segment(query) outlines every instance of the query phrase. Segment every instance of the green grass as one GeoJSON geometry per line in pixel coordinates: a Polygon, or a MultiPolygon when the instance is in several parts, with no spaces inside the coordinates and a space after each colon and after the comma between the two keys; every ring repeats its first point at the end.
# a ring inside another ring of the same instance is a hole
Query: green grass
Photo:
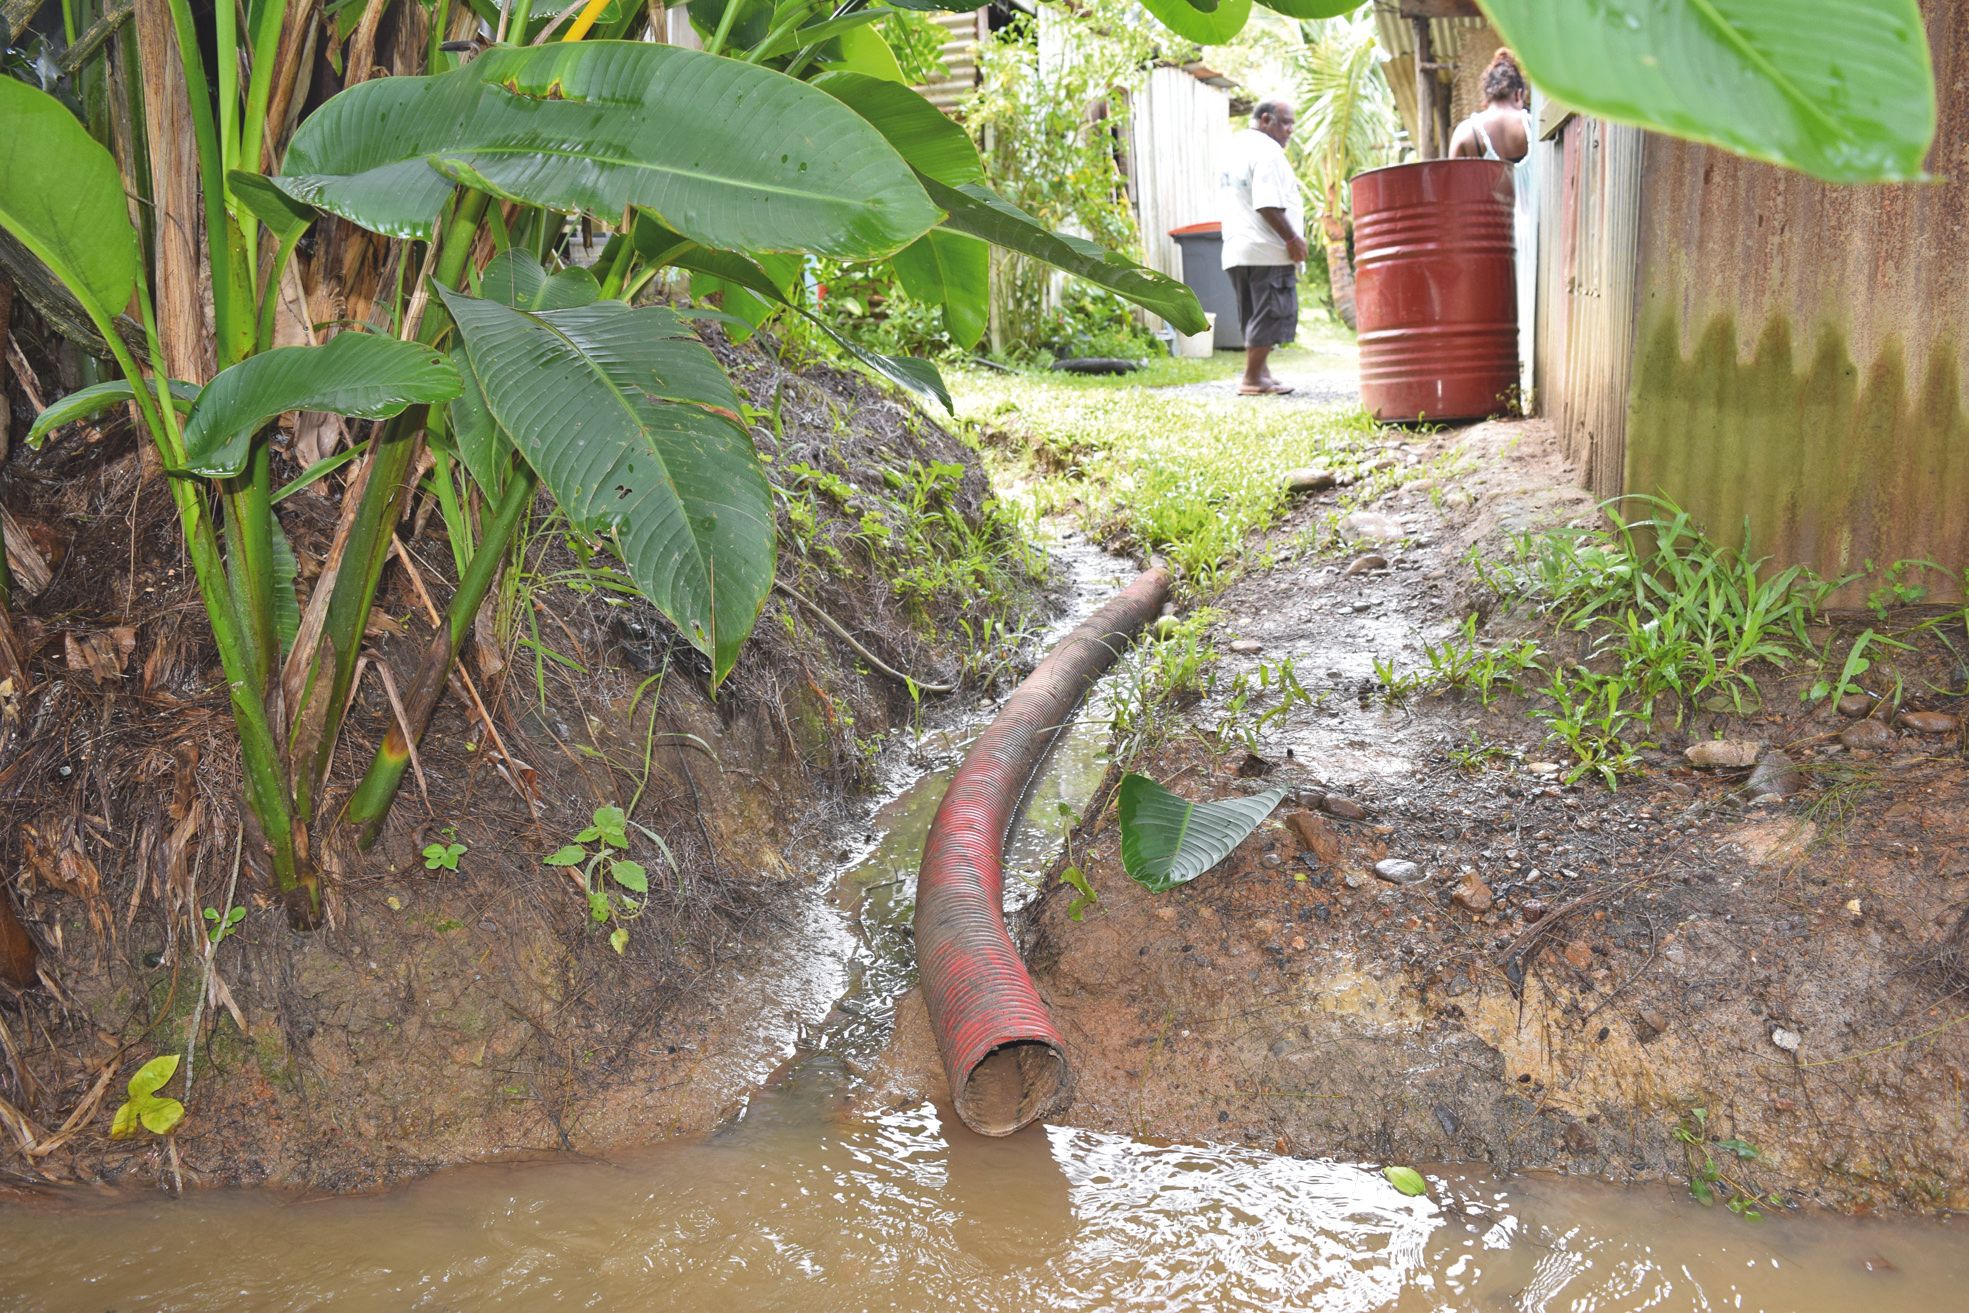
{"type": "MultiPolygon", "coordinates": [[[[1093,536],[1115,548],[1165,556],[1193,590],[1206,594],[1251,560],[1261,535],[1284,515],[1291,502],[1283,477],[1296,468],[1319,465],[1344,475],[1362,470],[1391,439],[1356,406],[1315,407],[1267,398],[1176,390],[1177,385],[1229,379],[1240,369],[1241,355],[1221,352],[1206,360],[1159,359],[1135,375],[1107,378],[1048,373],[1004,374],[956,368],[947,376],[962,420],[985,434],[987,444],[1029,465],[1033,476],[1025,482],[1036,511],[1071,514],[1093,536]]],[[[1280,372],[1288,375],[1311,360],[1312,351],[1300,346],[1275,358],[1280,372]]],[[[1334,342],[1316,338],[1314,349],[1329,352],[1346,349],[1334,342]]]]}

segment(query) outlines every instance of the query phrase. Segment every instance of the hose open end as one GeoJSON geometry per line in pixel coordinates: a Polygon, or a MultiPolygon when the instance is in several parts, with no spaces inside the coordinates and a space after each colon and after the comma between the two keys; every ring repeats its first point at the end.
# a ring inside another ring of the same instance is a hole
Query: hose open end
{"type": "Polygon", "coordinates": [[[1060,1110],[1068,1101],[1071,1089],[1071,1072],[1064,1053],[1055,1043],[1040,1039],[1022,1039],[1001,1044],[960,1077],[952,1092],[958,1117],[976,1133],[1005,1137],[1060,1110]]]}

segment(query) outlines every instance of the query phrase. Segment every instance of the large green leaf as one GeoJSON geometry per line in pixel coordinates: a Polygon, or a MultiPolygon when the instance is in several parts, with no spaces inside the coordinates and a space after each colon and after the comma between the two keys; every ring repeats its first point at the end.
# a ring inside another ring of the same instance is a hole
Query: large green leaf
{"type": "Polygon", "coordinates": [[[1201,333],[1209,327],[1194,293],[1185,285],[1081,238],[1054,233],[985,187],[969,184],[953,188],[925,175],[919,175],[932,199],[948,212],[947,228],[1029,256],[1108,289],[1166,319],[1182,333],[1201,333]]]}
{"type": "MultiPolygon", "coordinates": [[[[25,437],[26,444],[35,448],[53,431],[61,426],[81,420],[134,399],[133,387],[128,380],[118,378],[82,388],[61,398],[39,413],[25,437]]],[[[180,411],[188,410],[201,391],[198,385],[172,379],[168,387],[180,411]]]]}
{"type": "Polygon", "coordinates": [[[139,267],[137,236],[130,223],[120,173],[108,152],[87,134],[75,117],[54,98],[9,76],[0,76],[0,224],[51,270],[99,321],[108,322],[123,310],[134,289],[139,267]]]}
{"type": "Polygon", "coordinates": [[[932,230],[892,258],[892,264],[906,292],[917,300],[940,305],[947,330],[955,344],[968,350],[979,342],[989,324],[989,247],[977,239],[941,228],[932,230]]]}
{"type": "MultiPolygon", "coordinates": [[[[860,345],[793,301],[788,289],[799,268],[775,261],[769,256],[759,262],[738,253],[669,242],[664,237],[651,236],[652,246],[664,250],[666,262],[691,272],[693,294],[737,287],[764,305],[791,308],[827,335],[858,363],[928,403],[938,404],[954,414],[954,404],[936,366],[927,360],[890,356],[860,345]]],[[[738,311],[742,320],[750,317],[742,310],[738,311]]],[[[644,224],[638,223],[640,242],[644,224]]]]}
{"type": "Polygon", "coordinates": [[[1626,0],[1588,5],[1535,0],[1480,0],[1533,81],[1563,102],[1594,114],[1706,143],[1841,182],[1919,179],[1936,126],[1934,77],[1917,0],[1853,0],[1802,4],[1794,0],[1626,0]]]}
{"type": "MultiPolygon", "coordinates": [[[[478,295],[482,299],[524,310],[566,309],[591,304],[600,299],[600,287],[591,270],[574,266],[551,274],[529,254],[514,248],[496,255],[478,277],[478,295]]],[[[513,448],[489,411],[482,382],[477,376],[462,344],[452,349],[451,357],[464,389],[448,408],[449,434],[454,448],[475,481],[489,497],[496,497],[508,476],[513,448]]]]}
{"type": "Polygon", "coordinates": [[[184,433],[187,471],[209,477],[235,477],[245,468],[254,433],[276,416],[287,411],[318,411],[370,419],[394,416],[413,404],[442,402],[459,395],[460,381],[448,358],[428,346],[372,334],[345,332],[321,346],[294,346],[259,353],[223,371],[203,389],[191,411],[184,433]]]}
{"type": "Polygon", "coordinates": [[[279,184],[289,194],[382,233],[428,238],[452,179],[510,200],[615,218],[632,206],[650,211],[670,227],[708,246],[759,251],[808,250],[844,259],[877,258],[902,247],[938,221],[937,211],[883,136],[833,97],[769,69],[689,50],[640,42],[583,41],[520,49],[499,46],[449,75],[374,79],[337,95],[297,130],[279,184]]]}
{"type": "Polygon", "coordinates": [[[1273,788],[1248,797],[1191,803],[1146,777],[1132,773],[1125,776],[1119,789],[1118,804],[1123,864],[1129,876],[1155,893],[1195,879],[1221,861],[1269,815],[1286,793],[1284,788],[1273,788]]]}
{"type": "Polygon", "coordinates": [[[1362,7],[1366,0],[1256,0],[1259,5],[1292,18],[1303,20],[1318,20],[1342,16],[1362,7]]]}
{"type": "Polygon", "coordinates": [[[974,143],[963,129],[910,87],[851,72],[832,72],[815,79],[812,84],[843,103],[881,132],[898,154],[919,172],[951,187],[987,183],[986,171],[974,143]]]}
{"type": "Polygon", "coordinates": [[[736,421],[739,399],[712,355],[674,312],[662,307],[633,308],[612,300],[572,309],[529,311],[444,291],[444,296],[492,419],[531,464],[578,530],[610,535],[638,586],[713,663],[714,683],[728,674],[771,589],[775,552],[770,494],[751,439],[736,421]]]}
{"type": "Polygon", "coordinates": [[[1219,0],[1213,8],[1205,9],[1186,0],[1142,0],[1143,6],[1164,26],[1178,35],[1202,45],[1219,45],[1227,43],[1242,30],[1250,16],[1252,0],[1219,0]]]}

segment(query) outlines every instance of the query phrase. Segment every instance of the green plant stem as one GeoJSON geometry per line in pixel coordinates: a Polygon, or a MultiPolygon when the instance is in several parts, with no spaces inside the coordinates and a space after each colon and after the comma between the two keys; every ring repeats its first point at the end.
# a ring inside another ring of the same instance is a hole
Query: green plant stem
{"type": "Polygon", "coordinates": [[[170,0],[170,10],[184,71],[198,157],[212,290],[213,318],[218,364],[222,369],[244,357],[250,349],[251,313],[239,314],[233,229],[225,208],[224,169],[225,156],[213,117],[211,87],[205,72],[196,26],[187,0],[170,0]]]}
{"type": "MultiPolygon", "coordinates": [[[[295,925],[310,926],[318,920],[320,908],[318,883],[292,806],[287,773],[264,702],[251,678],[250,644],[235,608],[215,528],[196,481],[173,477],[167,480],[217,645],[239,734],[246,801],[269,852],[276,887],[295,925]]],[[[111,323],[84,303],[133,389],[142,419],[168,466],[183,467],[185,456],[175,406],[170,403],[166,381],[159,375],[156,396],[146,389],[143,374],[111,323]]],[[[162,359],[147,290],[139,279],[137,290],[151,358],[162,359]]]]}
{"type": "MultiPolygon", "coordinates": [[[[411,490],[409,486],[428,409],[418,405],[387,421],[372,440],[366,457],[367,476],[335,578],[322,631],[296,704],[289,748],[295,767],[297,809],[310,816],[330,763],[353,683],[356,658],[395,530],[411,490]]],[[[434,279],[445,286],[459,286],[488,197],[486,193],[463,190],[440,235],[434,279]]],[[[446,327],[440,307],[434,304],[425,313],[418,340],[434,344],[446,327]]]]}
{"type": "Polygon", "coordinates": [[[367,848],[377,837],[409,762],[412,741],[421,737],[441,697],[453,665],[505,557],[516,530],[532,506],[539,482],[531,466],[523,462],[509,477],[483,541],[463,575],[447,609],[444,628],[431,641],[403,700],[404,718],[391,725],[346,808],[345,820],[359,828],[358,843],[367,848]]]}

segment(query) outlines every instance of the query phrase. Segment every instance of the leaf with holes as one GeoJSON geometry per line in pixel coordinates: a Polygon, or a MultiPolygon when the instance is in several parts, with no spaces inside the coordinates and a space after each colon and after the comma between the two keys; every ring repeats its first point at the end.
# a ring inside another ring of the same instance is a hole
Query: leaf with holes
{"type": "Polygon", "coordinates": [[[287,411],[319,411],[360,418],[387,418],[414,404],[443,402],[459,395],[461,381],[448,358],[428,346],[373,334],[344,332],[323,345],[286,347],[259,353],[221,372],[200,394],[184,427],[188,471],[208,477],[236,477],[246,466],[253,435],[270,420],[287,411]]]}
{"type": "Polygon", "coordinates": [[[578,532],[611,536],[638,587],[712,663],[714,685],[728,675],[764,604],[773,577],[775,542],[770,493],[751,438],[737,421],[740,401],[715,359],[675,313],[663,307],[634,308],[612,300],[563,310],[525,311],[452,292],[442,293],[493,421],[535,469],[578,532]]]}
{"type": "Polygon", "coordinates": [[[1219,863],[1270,814],[1284,795],[1284,788],[1273,788],[1247,797],[1201,802],[1189,802],[1146,777],[1131,773],[1121,782],[1118,805],[1123,866],[1129,876],[1153,892],[1161,892],[1194,879],[1219,863]]]}
{"type": "Polygon", "coordinates": [[[1698,141],[1840,182],[1918,180],[1936,128],[1935,84],[1922,15],[1916,0],[1844,0],[1835,4],[1800,5],[1793,0],[1693,0],[1648,4],[1555,4],[1547,0],[1479,0],[1537,86],[1566,104],[1603,117],[1698,141]]]}

